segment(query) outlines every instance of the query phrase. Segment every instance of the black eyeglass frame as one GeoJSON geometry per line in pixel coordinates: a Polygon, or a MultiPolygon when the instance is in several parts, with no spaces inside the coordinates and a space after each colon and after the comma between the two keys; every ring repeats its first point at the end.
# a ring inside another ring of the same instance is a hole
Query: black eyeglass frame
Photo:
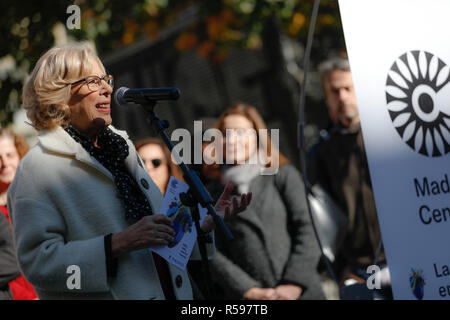
{"type": "Polygon", "coordinates": [[[89,86],[89,84],[88,80],[94,78],[95,78],[99,79],[100,85],[102,80],[106,82],[112,89],[114,86],[114,79],[113,75],[107,74],[106,76],[100,77],[95,75],[89,76],[80,80],[79,80],[69,84],[71,85],[75,85],[84,82],[86,82],[87,86],[88,86],[89,90],[94,91],[98,91],[99,89],[96,90],[92,90],[89,86]],[[107,80],[108,77],[110,77],[110,80],[107,80]],[[109,81],[111,82],[108,82],[109,81]]]}
{"type": "Polygon", "coordinates": [[[155,169],[159,167],[163,162],[162,159],[156,158],[151,160],[152,164],[155,169]]]}

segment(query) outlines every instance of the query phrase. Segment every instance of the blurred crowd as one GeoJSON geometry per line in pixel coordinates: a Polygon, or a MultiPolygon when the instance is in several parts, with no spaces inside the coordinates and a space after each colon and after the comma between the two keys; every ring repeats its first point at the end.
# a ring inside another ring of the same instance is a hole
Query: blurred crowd
{"type": "MultiPolygon", "coordinates": [[[[236,239],[230,242],[220,231],[211,233],[216,248],[209,261],[211,280],[204,276],[206,272],[200,259],[190,261],[187,268],[194,299],[208,299],[206,287],[212,285],[217,299],[280,300],[319,299],[392,299],[388,270],[384,253],[361,130],[357,102],[348,60],[343,57],[334,57],[320,64],[319,70],[329,116],[329,126],[320,132],[317,143],[307,150],[307,172],[302,173],[270,142],[270,137],[260,135],[267,126],[255,107],[242,102],[229,107],[218,118],[215,128],[223,134],[221,153],[212,155],[218,162],[202,165],[199,175],[214,200],[222,199],[224,190],[231,184],[229,205],[235,208],[239,205],[243,210],[226,219],[226,224],[236,239]],[[307,198],[320,196],[312,191],[317,185],[327,197],[319,200],[332,202],[339,211],[325,212],[331,216],[342,215],[345,222],[326,226],[340,236],[330,239],[332,252],[323,252],[325,240],[316,232],[313,223],[320,231],[320,224],[308,210],[307,198]],[[382,287],[376,290],[369,290],[366,283],[371,275],[366,269],[373,264],[380,266],[383,276],[382,287]],[[276,174],[265,174],[265,169],[278,167],[276,174]]],[[[77,218],[67,214],[78,201],[75,197],[70,204],[57,202],[54,198],[70,196],[60,193],[54,193],[49,186],[49,194],[44,198],[32,199],[32,190],[20,187],[39,178],[40,172],[31,172],[52,164],[44,162],[32,166],[31,159],[38,159],[38,150],[27,158],[28,147],[23,138],[6,129],[0,129],[0,136],[0,275],[0,299],[32,299],[57,297],[56,280],[48,278],[40,269],[51,268],[47,261],[74,242],[105,234],[98,242],[105,251],[97,259],[106,259],[105,280],[116,292],[131,290],[115,283],[129,262],[122,257],[146,245],[124,250],[115,237],[124,225],[111,227],[112,231],[96,230],[91,234],[71,230],[70,224],[78,224],[77,218]],[[47,246],[40,247],[44,240],[31,239],[32,223],[49,219],[46,215],[33,218],[53,202],[57,203],[53,220],[62,215],[61,225],[49,223],[38,231],[42,233],[54,233],[59,235],[45,238],[47,246]],[[14,189],[8,192],[20,163],[25,156],[20,178],[16,179],[14,189]],[[53,292],[55,296],[42,294],[38,292],[53,292]]],[[[124,148],[131,150],[120,159],[122,140],[113,134],[119,134],[114,130],[106,137],[98,133],[93,148],[83,137],[83,128],[89,128],[80,120],[87,116],[82,112],[73,112],[87,107],[78,101],[87,101],[89,95],[76,96],[71,90],[70,101],[74,100],[71,115],[59,114],[61,126],[78,129],[60,130],[61,142],[71,138],[114,176],[114,184],[105,189],[96,190],[94,182],[85,187],[93,196],[85,201],[98,201],[100,191],[113,192],[119,191],[125,210],[133,210],[146,204],[145,199],[132,193],[122,193],[121,185],[126,184],[128,189],[137,188],[165,194],[170,176],[183,180],[182,174],[164,143],[159,138],[151,137],[130,144],[125,136],[124,148]],[[127,161],[134,147],[137,152],[138,163],[149,179],[139,173],[125,174],[128,167],[117,166],[117,161],[127,161]],[[108,153],[108,142],[121,146],[108,153]],[[117,154],[113,161],[104,160],[112,155],[117,154]]],[[[87,84],[87,92],[99,92],[99,99],[95,101],[97,109],[105,108],[112,91],[113,81],[95,66],[82,75],[96,74],[98,79],[93,82],[87,78],[70,83],[72,87],[87,84]]],[[[170,287],[170,273],[177,288],[184,274],[177,279],[169,269],[164,269],[153,256],[165,298],[180,298],[177,290],[167,290],[162,279],[166,277],[170,287]]],[[[44,139],[32,148],[44,148],[49,155],[59,150],[59,145],[50,146],[49,141],[44,139]]],[[[53,169],[58,170],[61,162],[67,160],[67,168],[74,167],[72,156],[69,149],[53,169]]],[[[96,298],[94,293],[109,291],[100,285],[92,286],[92,298],[96,298]]],[[[83,180],[85,169],[82,164],[73,175],[83,180]]],[[[45,119],[34,113],[33,124],[45,123],[45,119]]],[[[62,184],[67,183],[67,176],[60,176],[57,181],[62,184]]],[[[155,221],[152,225],[170,225],[167,221],[155,221]]],[[[29,114],[35,104],[25,101],[29,114]]],[[[144,220],[146,216],[137,216],[135,221],[144,220]]],[[[130,283],[133,279],[123,278],[130,283]]],[[[136,226],[132,231],[138,233],[136,226]]]]}

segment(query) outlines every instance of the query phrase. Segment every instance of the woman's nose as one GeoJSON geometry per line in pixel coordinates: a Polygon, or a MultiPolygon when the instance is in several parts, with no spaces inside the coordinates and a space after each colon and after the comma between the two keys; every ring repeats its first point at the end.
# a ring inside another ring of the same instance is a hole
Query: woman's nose
{"type": "Polygon", "coordinates": [[[103,80],[101,81],[102,85],[102,90],[101,94],[104,95],[107,93],[109,95],[111,95],[113,91],[113,88],[105,81],[103,80]]]}
{"type": "Polygon", "coordinates": [[[5,156],[1,155],[0,156],[0,168],[4,168],[6,166],[7,160],[5,156]]]}

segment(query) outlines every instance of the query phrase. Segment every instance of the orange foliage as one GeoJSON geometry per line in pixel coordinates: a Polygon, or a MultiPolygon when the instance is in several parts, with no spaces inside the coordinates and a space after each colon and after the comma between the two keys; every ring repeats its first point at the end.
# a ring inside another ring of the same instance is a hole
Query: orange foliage
{"type": "Polygon", "coordinates": [[[199,45],[198,50],[199,54],[204,57],[207,58],[208,58],[213,51],[215,47],[215,46],[214,42],[207,40],[208,41],[204,41],[199,45]]]}
{"type": "Polygon", "coordinates": [[[297,12],[293,15],[291,24],[289,26],[288,31],[289,35],[294,36],[296,36],[304,24],[305,24],[306,20],[305,16],[301,13],[299,12],[297,12]]]}
{"type": "Polygon", "coordinates": [[[178,37],[175,42],[175,45],[176,49],[180,51],[185,50],[189,50],[194,49],[197,44],[197,39],[196,35],[192,32],[191,32],[186,31],[181,33],[178,37]]]}
{"type": "Polygon", "coordinates": [[[159,28],[158,23],[152,20],[149,21],[144,24],[144,30],[146,35],[149,40],[153,41],[157,39],[158,37],[159,32],[159,28]]]}
{"type": "Polygon", "coordinates": [[[122,19],[124,27],[124,32],[121,39],[122,43],[126,45],[132,44],[135,40],[136,35],[137,31],[138,33],[139,27],[138,23],[134,20],[126,18],[122,19]]]}

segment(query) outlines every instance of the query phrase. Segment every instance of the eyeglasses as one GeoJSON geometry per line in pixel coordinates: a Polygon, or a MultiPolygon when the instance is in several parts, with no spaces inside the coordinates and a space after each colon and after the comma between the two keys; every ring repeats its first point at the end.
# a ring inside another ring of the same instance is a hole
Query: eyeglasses
{"type": "Polygon", "coordinates": [[[160,159],[156,158],[154,159],[148,160],[151,161],[152,164],[155,169],[159,167],[162,163],[163,161],[160,159]]]}
{"type": "Polygon", "coordinates": [[[86,82],[89,90],[93,91],[97,91],[101,89],[102,86],[101,81],[104,80],[112,89],[114,85],[114,77],[111,75],[105,75],[104,77],[100,77],[93,75],[94,76],[89,76],[85,78],[72,83],[71,82],[71,86],[79,83],[86,82]]]}

